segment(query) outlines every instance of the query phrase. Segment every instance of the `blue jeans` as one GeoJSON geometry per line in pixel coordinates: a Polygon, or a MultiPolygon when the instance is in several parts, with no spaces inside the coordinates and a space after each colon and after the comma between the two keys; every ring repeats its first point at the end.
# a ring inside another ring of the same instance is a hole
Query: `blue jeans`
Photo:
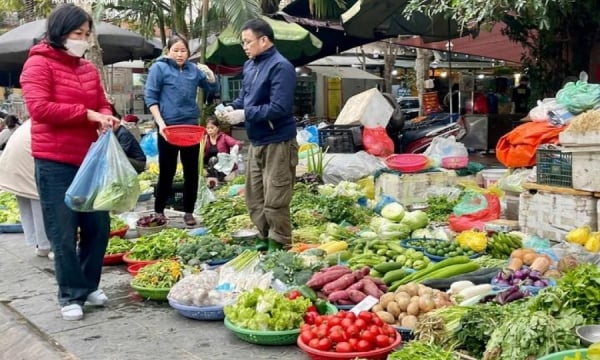
{"type": "Polygon", "coordinates": [[[101,275],[103,258],[108,243],[110,227],[110,218],[108,212],[76,212],[67,207],[64,201],[66,191],[75,177],[78,167],[71,165],[45,160],[35,159],[35,169],[36,181],[40,197],[46,233],[54,251],[55,257],[55,272],[58,285],[58,301],[61,306],[72,304],[83,304],[90,293],[98,289],[101,275]],[[77,235],[78,227],[80,232],[79,237],[79,244],[77,235]]]}

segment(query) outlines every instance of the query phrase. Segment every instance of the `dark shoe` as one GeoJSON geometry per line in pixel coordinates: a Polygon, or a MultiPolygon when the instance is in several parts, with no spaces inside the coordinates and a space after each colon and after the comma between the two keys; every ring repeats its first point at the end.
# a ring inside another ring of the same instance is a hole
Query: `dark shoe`
{"type": "Polygon", "coordinates": [[[277,251],[284,250],[285,245],[274,240],[270,239],[268,241],[268,251],[269,253],[277,251]]]}
{"type": "Polygon", "coordinates": [[[267,240],[265,239],[261,239],[257,238],[255,241],[255,244],[254,249],[257,251],[267,251],[269,247],[269,244],[267,240]]]}
{"type": "Polygon", "coordinates": [[[186,213],[183,218],[184,221],[187,226],[194,226],[197,224],[193,214],[189,213],[186,213]]]}

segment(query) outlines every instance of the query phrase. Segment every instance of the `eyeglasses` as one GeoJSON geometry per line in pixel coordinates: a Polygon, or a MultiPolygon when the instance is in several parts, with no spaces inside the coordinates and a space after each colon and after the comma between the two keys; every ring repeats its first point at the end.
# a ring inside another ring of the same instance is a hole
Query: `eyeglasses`
{"type": "Polygon", "coordinates": [[[242,47],[246,47],[253,43],[254,42],[259,40],[259,39],[263,37],[262,35],[261,37],[259,37],[255,39],[248,41],[241,41],[241,43],[240,43],[242,47]]]}

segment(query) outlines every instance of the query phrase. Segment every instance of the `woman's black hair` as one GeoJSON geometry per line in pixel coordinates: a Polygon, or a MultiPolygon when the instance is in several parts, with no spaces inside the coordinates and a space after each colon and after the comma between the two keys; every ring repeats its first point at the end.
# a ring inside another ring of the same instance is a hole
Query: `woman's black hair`
{"type": "Polygon", "coordinates": [[[175,33],[168,39],[167,44],[167,51],[170,50],[173,45],[181,41],[185,46],[188,52],[188,55],[190,55],[190,50],[188,42],[186,38],[179,34],[175,33]]]}
{"type": "Polygon", "coordinates": [[[8,129],[12,129],[16,127],[19,123],[19,119],[14,115],[11,114],[7,115],[4,121],[5,124],[8,129]]]}
{"type": "Polygon", "coordinates": [[[247,30],[251,30],[257,37],[266,36],[271,42],[275,41],[274,37],[274,33],[272,28],[268,22],[261,18],[252,19],[247,21],[242,27],[241,31],[247,30]]]}
{"type": "Polygon", "coordinates": [[[218,128],[220,128],[220,123],[218,119],[216,117],[212,116],[208,116],[206,119],[206,125],[212,124],[218,128]]]}
{"type": "Polygon", "coordinates": [[[47,20],[46,41],[53,47],[59,49],[66,50],[64,43],[68,34],[75,30],[80,28],[87,21],[91,29],[93,25],[93,19],[85,10],[73,4],[62,4],[54,9],[50,14],[47,20]]]}

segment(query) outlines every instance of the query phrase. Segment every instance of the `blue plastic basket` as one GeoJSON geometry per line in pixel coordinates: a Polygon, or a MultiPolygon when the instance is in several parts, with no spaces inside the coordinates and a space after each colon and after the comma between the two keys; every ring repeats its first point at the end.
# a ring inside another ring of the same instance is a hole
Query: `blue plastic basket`
{"type": "Polygon", "coordinates": [[[174,300],[169,298],[168,301],[170,306],[176,310],[180,314],[185,317],[192,319],[204,321],[219,321],[224,319],[225,317],[223,309],[223,306],[207,306],[203,307],[184,305],[179,303],[174,300]]]}
{"type": "Polygon", "coordinates": [[[0,233],[23,233],[23,229],[22,224],[18,223],[19,224],[0,224],[0,233]]]}
{"type": "MultiPolygon", "coordinates": [[[[442,260],[448,259],[448,257],[442,256],[433,255],[425,251],[424,252],[425,256],[426,256],[431,260],[435,262],[444,261],[442,260]]],[[[477,253],[470,256],[467,256],[471,259],[473,259],[481,256],[481,254],[479,253],[477,253]]]]}

